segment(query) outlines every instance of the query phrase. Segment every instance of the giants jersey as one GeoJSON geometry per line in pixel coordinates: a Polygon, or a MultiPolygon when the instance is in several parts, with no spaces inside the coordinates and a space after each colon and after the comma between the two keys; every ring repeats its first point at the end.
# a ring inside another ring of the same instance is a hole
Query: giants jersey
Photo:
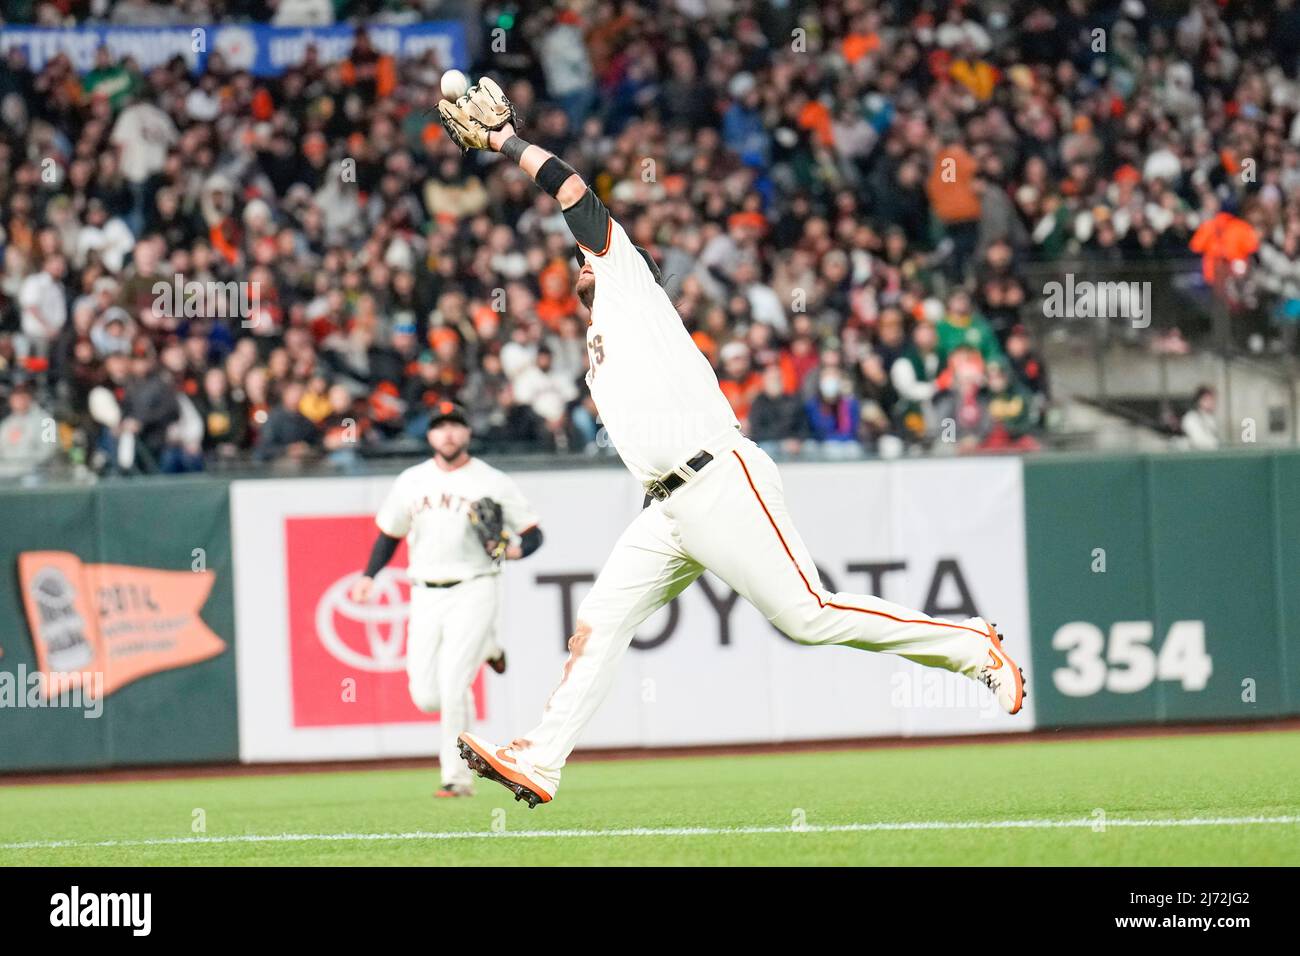
{"type": "Polygon", "coordinates": [[[408,573],[412,580],[434,582],[461,580],[500,571],[485,551],[467,516],[470,503],[486,496],[501,503],[506,530],[516,535],[539,523],[515,482],[505,474],[477,458],[471,458],[466,464],[451,472],[441,470],[432,458],[401,472],[375,518],[377,526],[386,536],[407,538],[409,555],[408,573]]]}
{"type": "Polygon", "coordinates": [[[691,459],[701,449],[725,450],[738,439],[739,423],[721,390],[712,367],[690,336],[668,296],[656,282],[645,260],[621,227],[590,191],[564,214],[595,275],[595,295],[587,337],[590,366],[586,379],[602,422],[626,466],[644,485],[691,459]]]}

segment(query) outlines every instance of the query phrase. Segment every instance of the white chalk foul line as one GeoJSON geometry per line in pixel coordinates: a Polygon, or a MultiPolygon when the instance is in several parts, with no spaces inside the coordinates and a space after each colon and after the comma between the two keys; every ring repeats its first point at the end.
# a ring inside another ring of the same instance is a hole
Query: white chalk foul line
{"type": "Polygon", "coordinates": [[[917,821],[862,823],[840,825],[709,827],[476,831],[420,831],[377,833],[298,833],[201,836],[132,840],[74,841],[40,841],[0,844],[0,850],[139,847],[189,845],[312,842],[434,841],[524,839],[599,839],[653,837],[688,837],[784,834],[1025,829],[1029,830],[1243,826],[1300,824],[1300,816],[1208,817],[1154,819],[1100,819],[969,821],[917,821]]]}

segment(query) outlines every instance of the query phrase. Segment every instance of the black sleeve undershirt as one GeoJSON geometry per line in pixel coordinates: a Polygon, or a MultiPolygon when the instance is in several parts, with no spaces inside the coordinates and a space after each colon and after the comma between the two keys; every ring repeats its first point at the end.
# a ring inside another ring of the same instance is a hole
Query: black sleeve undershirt
{"type": "Polygon", "coordinates": [[[375,542],[367,565],[364,572],[365,577],[374,578],[392,558],[402,539],[389,536],[381,532],[375,542]]]}
{"type": "Polygon", "coordinates": [[[578,202],[564,210],[565,219],[572,233],[579,244],[597,254],[605,254],[610,225],[610,212],[589,188],[578,202]]]}
{"type": "Polygon", "coordinates": [[[543,541],[543,536],[540,527],[535,525],[522,532],[520,536],[520,541],[521,557],[526,557],[535,552],[541,545],[543,541]]]}

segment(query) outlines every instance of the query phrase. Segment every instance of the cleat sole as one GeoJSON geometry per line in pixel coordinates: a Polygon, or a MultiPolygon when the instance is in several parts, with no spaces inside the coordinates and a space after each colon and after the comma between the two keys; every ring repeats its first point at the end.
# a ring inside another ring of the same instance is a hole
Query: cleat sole
{"type": "Polygon", "coordinates": [[[526,801],[530,809],[535,808],[542,800],[541,796],[529,788],[506,778],[464,741],[458,741],[458,748],[461,756],[472,771],[482,778],[490,780],[503,786],[514,794],[516,801],[526,801]]]}

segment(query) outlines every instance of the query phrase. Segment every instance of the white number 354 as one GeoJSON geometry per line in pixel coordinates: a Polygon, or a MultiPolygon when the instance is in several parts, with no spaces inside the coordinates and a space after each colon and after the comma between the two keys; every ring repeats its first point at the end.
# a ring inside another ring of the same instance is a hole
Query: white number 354
{"type": "Polygon", "coordinates": [[[1100,628],[1090,622],[1072,622],[1059,627],[1052,640],[1052,648],[1066,653],[1066,666],[1053,671],[1053,683],[1062,694],[1074,697],[1090,696],[1104,689],[1113,693],[1137,693],[1149,687],[1154,680],[1178,681],[1185,691],[1199,691],[1205,688],[1213,670],[1211,656],[1206,652],[1204,621],[1184,620],[1172,624],[1158,653],[1150,646],[1155,633],[1150,621],[1119,621],[1111,625],[1108,649],[1106,637],[1100,628]]]}

